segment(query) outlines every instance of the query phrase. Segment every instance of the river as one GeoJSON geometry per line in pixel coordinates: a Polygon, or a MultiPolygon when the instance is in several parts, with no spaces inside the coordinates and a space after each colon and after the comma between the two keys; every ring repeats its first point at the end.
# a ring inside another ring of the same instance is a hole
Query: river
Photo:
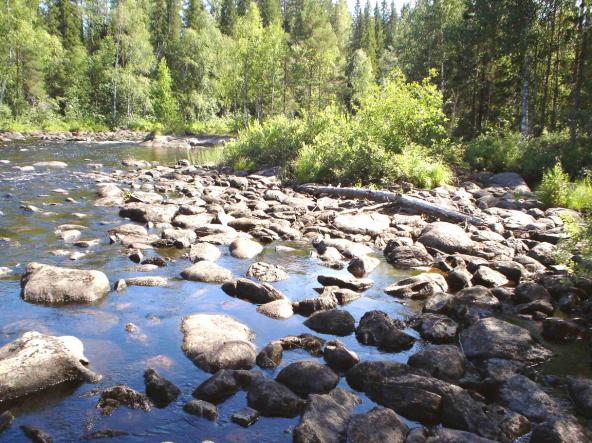
{"type": "MultiPolygon", "coordinates": [[[[181,406],[191,398],[192,390],[211,375],[196,367],[182,352],[180,324],[184,316],[199,312],[230,314],[256,331],[256,345],[259,350],[270,341],[292,334],[314,333],[302,324],[304,318],[296,315],[287,320],[274,320],[256,313],[254,305],[228,296],[216,285],[184,281],[177,276],[190,262],[181,257],[182,251],[163,250],[158,252],[174,259],[166,266],[149,274],[167,276],[173,282],[167,287],[130,287],[122,294],[112,292],[98,305],[51,307],[26,303],[20,297],[19,275],[28,262],[34,261],[76,268],[101,270],[107,274],[112,284],[123,277],[146,275],[135,271],[122,246],[110,244],[106,232],[110,227],[123,223],[116,208],[99,208],[92,206],[96,195],[95,181],[89,176],[99,162],[103,171],[123,168],[121,161],[130,157],[169,164],[186,157],[196,164],[219,160],[220,148],[185,151],[146,148],[130,143],[65,143],[31,142],[0,147],[0,163],[0,266],[10,268],[15,272],[0,279],[0,347],[29,330],[55,335],[74,335],[82,341],[92,370],[104,376],[99,388],[122,383],[144,393],[143,371],[151,366],[182,389],[182,396],[165,409],[154,408],[149,412],[119,408],[110,416],[102,416],[96,408],[98,396],[86,395],[95,386],[87,384],[62,386],[9,405],[17,420],[0,437],[1,442],[27,441],[18,426],[26,424],[41,428],[58,441],[77,441],[90,432],[111,428],[128,432],[127,436],[117,437],[114,441],[153,442],[170,441],[263,442],[292,441],[291,431],[299,419],[262,418],[250,428],[243,428],[230,421],[232,413],[246,406],[246,395],[242,391],[219,406],[219,420],[215,423],[184,413],[181,406]],[[55,227],[67,223],[75,223],[87,227],[81,239],[100,239],[96,246],[78,251],[55,235],[55,227]],[[64,169],[38,167],[27,173],[14,168],[55,160],[68,163],[64,169]],[[85,254],[76,260],[60,254],[59,250],[85,254]],[[125,325],[132,322],[140,329],[134,335],[126,332],[125,325]],[[40,212],[28,212],[22,205],[34,205],[40,212]]],[[[254,260],[241,260],[231,257],[225,248],[219,263],[237,276],[244,276],[252,261],[265,261],[284,266],[290,275],[290,279],[273,284],[292,300],[313,297],[317,274],[349,275],[346,270],[331,270],[310,259],[311,247],[307,242],[276,242],[266,246],[263,253],[254,260]],[[293,252],[276,251],[280,243],[295,247],[293,252]]],[[[358,320],[368,310],[379,309],[396,318],[406,318],[413,312],[381,290],[406,275],[383,262],[372,275],[375,286],[345,308],[358,320]]],[[[362,360],[392,359],[403,362],[423,346],[420,340],[409,351],[386,354],[358,342],[353,334],[339,339],[362,360]]],[[[313,358],[303,350],[284,352],[282,364],[276,369],[264,371],[272,378],[290,362],[313,358]]],[[[376,405],[360,394],[363,401],[354,412],[366,412],[376,405]]],[[[350,389],[343,377],[338,385],[350,389]]],[[[417,333],[409,328],[408,333],[416,337],[417,333]]],[[[319,335],[327,339],[336,337],[319,335]]]]}

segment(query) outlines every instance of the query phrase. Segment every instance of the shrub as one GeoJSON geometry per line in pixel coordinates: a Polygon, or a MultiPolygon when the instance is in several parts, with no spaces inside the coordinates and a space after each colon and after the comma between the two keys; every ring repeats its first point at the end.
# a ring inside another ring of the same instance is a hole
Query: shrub
{"type": "Polygon", "coordinates": [[[430,188],[450,183],[453,178],[453,174],[450,168],[442,161],[430,154],[428,149],[420,145],[410,144],[404,148],[400,154],[396,154],[393,158],[398,177],[402,178],[418,186],[426,188],[430,188]]]}
{"type": "Polygon", "coordinates": [[[569,195],[571,186],[569,176],[563,169],[559,161],[557,162],[554,167],[545,171],[540,185],[537,191],[538,196],[544,206],[549,207],[559,206],[566,207],[569,205],[569,195]]]}
{"type": "Polygon", "coordinates": [[[481,135],[467,144],[465,151],[465,159],[474,169],[484,169],[493,172],[499,172],[520,169],[520,160],[522,153],[522,138],[520,134],[516,133],[509,133],[505,135],[492,133],[481,135]]]}
{"type": "Polygon", "coordinates": [[[577,210],[584,211],[584,210],[588,211],[592,209],[592,182],[589,177],[576,181],[573,185],[569,197],[569,207],[577,210]]]}
{"type": "Polygon", "coordinates": [[[567,266],[569,270],[577,276],[589,278],[592,274],[592,220],[589,216],[582,219],[575,219],[569,216],[564,216],[563,218],[568,237],[560,242],[558,246],[557,261],[567,266]]]}

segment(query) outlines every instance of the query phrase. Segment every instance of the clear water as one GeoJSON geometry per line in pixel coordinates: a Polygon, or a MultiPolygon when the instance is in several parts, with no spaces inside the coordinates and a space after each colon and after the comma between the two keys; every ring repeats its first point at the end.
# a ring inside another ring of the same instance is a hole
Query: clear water
{"type": "MultiPolygon", "coordinates": [[[[245,429],[229,421],[232,413],[246,406],[245,393],[239,393],[219,406],[219,420],[215,423],[183,413],[182,405],[191,398],[194,388],[210,376],[191,363],[182,353],[180,325],[184,316],[199,312],[230,314],[256,331],[256,344],[259,349],[270,341],[291,334],[314,333],[302,324],[304,318],[297,315],[287,320],[273,320],[257,313],[254,305],[228,296],[216,285],[182,281],[177,275],[190,263],[177,252],[169,266],[147,274],[135,272],[121,245],[110,245],[106,233],[110,226],[122,223],[115,208],[97,208],[93,206],[96,188],[89,163],[103,163],[103,170],[122,168],[121,160],[131,157],[167,164],[187,157],[196,163],[214,161],[220,157],[220,150],[215,148],[193,151],[146,148],[133,144],[50,143],[38,142],[0,147],[0,159],[10,160],[11,164],[0,164],[0,235],[11,242],[0,241],[0,265],[15,268],[15,276],[0,279],[0,347],[30,330],[56,335],[73,335],[82,340],[93,371],[105,376],[99,387],[122,383],[140,391],[144,391],[143,372],[150,365],[182,389],[182,397],[165,409],[154,409],[149,413],[121,408],[108,417],[101,416],[96,408],[97,397],[83,395],[96,386],[87,384],[59,387],[11,405],[10,409],[17,417],[12,426],[0,436],[0,441],[17,442],[25,439],[18,425],[27,424],[39,427],[52,435],[55,441],[77,441],[89,432],[110,428],[126,431],[129,435],[114,439],[123,442],[200,442],[207,439],[219,442],[264,442],[291,441],[291,431],[299,419],[262,418],[252,427],[245,429]],[[29,304],[20,299],[19,273],[30,260],[83,269],[96,269],[105,272],[113,284],[117,279],[137,275],[164,275],[171,279],[171,286],[163,288],[130,287],[122,294],[113,292],[97,305],[54,307],[29,304]],[[87,226],[82,238],[99,238],[101,244],[90,249],[88,255],[76,261],[50,254],[55,249],[74,249],[55,236],[55,227],[66,222],[87,226]],[[22,172],[12,168],[48,160],[57,160],[69,163],[66,169],[38,169],[34,172],[22,172]],[[19,207],[24,203],[39,207],[43,212],[29,213],[19,207]],[[124,330],[128,321],[136,324],[140,331],[133,335],[124,330]],[[57,188],[68,190],[68,196],[51,192],[57,188]],[[66,196],[74,198],[77,203],[65,203],[66,196]],[[73,213],[87,214],[85,218],[77,219],[73,213]]],[[[308,243],[283,243],[296,248],[295,252],[275,252],[276,244],[269,245],[257,259],[282,265],[289,271],[290,279],[273,284],[293,300],[314,296],[317,274],[348,274],[323,267],[311,257],[308,243]]],[[[367,310],[380,309],[397,318],[406,318],[413,311],[383,293],[381,289],[406,275],[383,263],[372,275],[376,286],[345,308],[358,320],[367,310]]],[[[374,348],[360,345],[353,335],[340,339],[363,360],[391,359],[406,362],[408,357],[422,346],[420,342],[411,350],[396,354],[384,354],[374,348]]],[[[252,260],[234,259],[225,251],[218,263],[231,270],[235,276],[244,276],[252,260]]],[[[302,351],[284,352],[283,364],[277,369],[265,371],[272,378],[287,364],[298,360],[315,358],[302,351]]],[[[368,411],[375,405],[364,398],[356,412],[368,411]]],[[[343,377],[339,386],[348,387],[343,377]]]]}

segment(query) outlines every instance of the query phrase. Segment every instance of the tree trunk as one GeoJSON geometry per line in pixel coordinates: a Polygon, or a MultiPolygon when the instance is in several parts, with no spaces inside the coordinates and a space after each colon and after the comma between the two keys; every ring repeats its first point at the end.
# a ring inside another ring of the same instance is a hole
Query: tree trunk
{"type": "Polygon", "coordinates": [[[385,191],[376,191],[372,189],[324,186],[313,184],[304,184],[298,188],[298,191],[315,195],[324,194],[340,197],[354,199],[366,199],[374,201],[391,203],[431,216],[456,222],[467,223],[475,225],[482,225],[486,223],[483,219],[439,206],[416,197],[404,195],[397,193],[385,191]]]}

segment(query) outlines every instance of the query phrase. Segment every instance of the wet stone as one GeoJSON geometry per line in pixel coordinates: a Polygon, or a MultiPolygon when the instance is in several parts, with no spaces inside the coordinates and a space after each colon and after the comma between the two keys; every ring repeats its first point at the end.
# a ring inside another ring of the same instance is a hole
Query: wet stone
{"type": "Polygon", "coordinates": [[[126,407],[130,409],[141,409],[146,412],[150,411],[151,407],[150,403],[145,395],[132,389],[124,385],[117,385],[110,388],[104,389],[101,393],[97,408],[100,409],[103,415],[111,415],[114,409],[121,407],[126,407]]]}
{"type": "Polygon", "coordinates": [[[187,413],[193,415],[206,418],[211,421],[216,421],[218,417],[218,412],[217,407],[213,404],[206,401],[200,400],[191,400],[183,406],[183,410],[187,413]]]}
{"type": "Polygon", "coordinates": [[[177,399],[177,398],[181,393],[180,389],[171,382],[167,380],[159,374],[154,369],[150,368],[144,372],[144,378],[146,389],[146,394],[151,401],[158,407],[161,408],[165,407],[177,399]]]}
{"type": "Polygon", "coordinates": [[[28,425],[21,425],[20,428],[28,439],[34,443],[53,443],[53,438],[49,434],[38,428],[28,425]]]}
{"type": "Polygon", "coordinates": [[[315,331],[320,333],[331,334],[341,336],[345,336],[351,334],[355,329],[355,321],[353,317],[348,311],[333,309],[332,310],[320,311],[313,314],[304,322],[304,325],[315,331]]]}
{"type": "Polygon", "coordinates": [[[319,275],[317,278],[318,282],[324,286],[336,286],[341,288],[348,289],[360,292],[364,291],[370,288],[374,285],[374,281],[367,279],[359,279],[343,277],[335,276],[319,275]]]}
{"type": "Polygon", "coordinates": [[[232,414],[231,419],[234,422],[244,427],[248,427],[252,425],[259,419],[260,415],[258,411],[252,408],[246,407],[232,414]]]}
{"type": "Polygon", "coordinates": [[[287,386],[294,392],[300,395],[305,396],[312,393],[327,393],[333,389],[339,381],[339,376],[327,366],[318,363],[313,361],[299,361],[290,364],[281,370],[275,380],[287,386]]]}

